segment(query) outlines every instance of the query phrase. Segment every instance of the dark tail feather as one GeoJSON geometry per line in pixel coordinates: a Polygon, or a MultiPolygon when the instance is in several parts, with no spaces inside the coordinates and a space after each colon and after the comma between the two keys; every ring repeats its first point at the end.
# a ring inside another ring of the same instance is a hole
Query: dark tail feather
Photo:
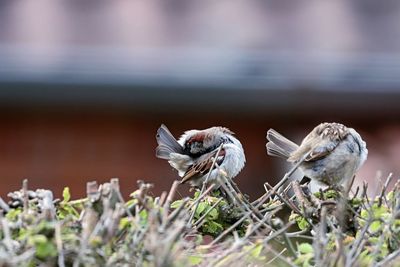
{"type": "Polygon", "coordinates": [[[162,124],[158,130],[157,133],[156,138],[158,145],[156,149],[156,157],[164,159],[169,159],[170,152],[171,153],[178,153],[183,154],[183,151],[184,152],[182,147],[173,136],[165,125],[162,124]]]}
{"type": "Polygon", "coordinates": [[[283,136],[276,131],[272,129],[269,129],[267,133],[267,138],[269,142],[268,142],[266,146],[267,150],[267,154],[273,156],[285,158],[289,158],[290,154],[294,151],[298,149],[298,145],[283,136]]]}
{"type": "Polygon", "coordinates": [[[268,142],[266,146],[267,152],[268,155],[277,157],[281,157],[287,159],[290,155],[290,153],[289,153],[276,145],[276,144],[269,142],[268,142]]]}

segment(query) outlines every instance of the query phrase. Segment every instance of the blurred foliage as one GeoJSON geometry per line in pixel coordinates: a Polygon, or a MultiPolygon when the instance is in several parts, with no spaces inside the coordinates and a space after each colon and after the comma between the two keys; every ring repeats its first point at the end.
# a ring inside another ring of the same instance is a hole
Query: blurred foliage
{"type": "Polygon", "coordinates": [[[0,228],[0,266],[232,266],[377,266],[382,265],[395,266],[400,253],[400,192],[398,183],[390,192],[369,199],[364,192],[345,199],[339,191],[327,190],[311,194],[306,187],[290,184],[296,191],[292,197],[273,190],[267,192],[265,196],[253,202],[227,200],[219,190],[204,194],[197,190],[192,197],[173,201],[172,197],[176,187],[172,187],[170,192],[158,197],[150,196],[151,185],[140,182],[138,190],[132,193],[126,202],[120,194],[118,180],[114,179],[105,184],[89,183],[87,197],[73,201],[68,187],[63,190],[63,200],[53,199],[51,192],[41,189],[30,191],[25,188],[11,193],[7,208],[3,204],[0,228]],[[286,222],[281,215],[287,212],[283,208],[292,213],[286,222]]]}

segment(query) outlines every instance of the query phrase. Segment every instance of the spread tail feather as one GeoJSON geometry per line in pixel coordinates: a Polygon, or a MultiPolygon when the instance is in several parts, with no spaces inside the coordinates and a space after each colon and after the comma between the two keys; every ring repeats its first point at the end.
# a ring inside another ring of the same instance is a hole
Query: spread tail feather
{"type": "Polygon", "coordinates": [[[158,145],[156,149],[156,157],[159,158],[169,160],[170,158],[170,154],[176,152],[171,149],[171,148],[164,145],[158,145]]]}
{"type": "Polygon", "coordinates": [[[289,158],[291,153],[298,149],[299,146],[282,135],[273,129],[269,129],[267,133],[267,138],[269,142],[266,145],[267,150],[267,154],[273,156],[285,158],[289,158]]]}
{"type": "Polygon", "coordinates": [[[177,141],[164,124],[162,124],[158,130],[157,133],[156,138],[158,145],[156,149],[156,157],[169,160],[170,158],[170,154],[172,153],[176,153],[183,154],[184,152],[183,148],[177,141]]]}

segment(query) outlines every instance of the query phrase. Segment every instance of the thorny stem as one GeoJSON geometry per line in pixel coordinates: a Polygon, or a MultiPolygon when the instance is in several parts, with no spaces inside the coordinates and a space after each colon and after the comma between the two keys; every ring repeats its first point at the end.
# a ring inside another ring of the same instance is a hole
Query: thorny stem
{"type": "Polygon", "coordinates": [[[232,231],[238,226],[246,219],[250,216],[252,212],[247,212],[249,213],[244,214],[241,219],[240,219],[233,224],[223,232],[210,243],[210,246],[212,246],[214,245],[224,237],[232,231]]]}
{"type": "Polygon", "coordinates": [[[61,231],[61,227],[60,223],[56,223],[55,226],[55,236],[58,253],[58,266],[61,267],[65,267],[65,264],[64,255],[62,242],[61,231]]]}
{"type": "Polygon", "coordinates": [[[189,201],[189,198],[185,198],[181,204],[180,206],[167,216],[167,218],[164,223],[166,225],[163,225],[164,227],[168,225],[170,222],[174,221],[177,217],[182,211],[186,205],[189,201]]]}
{"type": "Polygon", "coordinates": [[[163,224],[164,228],[167,223],[168,219],[168,215],[170,207],[170,205],[173,200],[179,184],[179,181],[174,181],[171,187],[167,197],[163,206],[164,211],[163,214],[163,224]]]}
{"type": "Polygon", "coordinates": [[[387,264],[391,262],[397,258],[400,257],[400,251],[399,249],[386,256],[385,259],[375,265],[378,267],[385,266],[387,264]]]}
{"type": "MultiPolygon", "coordinates": [[[[398,188],[400,183],[396,183],[392,198],[386,198],[386,190],[392,178],[390,174],[376,196],[361,204],[370,215],[366,218],[361,218],[360,214],[351,207],[346,207],[347,203],[314,197],[308,190],[304,190],[296,181],[285,185],[291,175],[289,171],[278,184],[273,187],[266,183],[267,192],[253,203],[241,198],[241,192],[229,178],[223,183],[228,194],[235,199],[243,212],[242,217],[219,235],[209,244],[198,250],[193,239],[197,237],[193,234],[202,226],[210,212],[221,203],[222,197],[214,202],[197,221],[193,222],[194,215],[199,204],[215,186],[204,183],[199,197],[188,206],[189,199],[184,199],[178,208],[171,210],[170,206],[177,188],[177,183],[173,184],[168,195],[164,193],[162,197],[151,206],[147,190],[141,190],[140,201],[133,207],[136,211],[130,214],[126,212],[124,202],[116,179],[111,180],[111,192],[105,183],[98,188],[97,183],[89,183],[85,211],[82,221],[76,222],[90,234],[78,241],[73,251],[73,266],[91,264],[86,257],[92,253],[105,262],[95,264],[118,265],[121,259],[129,260],[131,264],[139,266],[152,261],[158,266],[167,266],[175,260],[198,254],[204,259],[200,266],[212,265],[225,266],[248,261],[244,259],[252,250],[253,246],[262,245],[262,251],[272,253],[275,257],[266,259],[267,265],[279,259],[291,267],[296,265],[283,254],[297,254],[291,242],[291,238],[309,238],[313,240],[313,263],[317,266],[333,266],[337,265],[350,266],[357,264],[361,253],[368,247],[374,266],[384,266],[400,257],[400,250],[394,251],[381,260],[378,252],[385,241],[386,233],[381,235],[378,243],[371,246],[368,239],[374,235],[368,232],[372,222],[378,220],[372,210],[377,204],[390,206],[392,216],[379,221],[385,224],[385,231],[392,231],[388,226],[398,219],[400,208],[398,188]],[[276,215],[285,203],[295,213],[301,205],[312,210],[312,214],[299,213],[308,220],[313,216],[315,224],[310,236],[304,236],[308,230],[289,233],[288,229],[296,222],[283,223],[276,215]],[[344,232],[340,218],[334,218],[331,207],[336,208],[336,212],[343,214],[348,211],[353,211],[352,216],[364,224],[358,231],[350,246],[343,239],[349,232],[344,232]],[[108,258],[105,251],[112,245],[120,244],[124,241],[125,237],[130,241],[123,245],[127,250],[122,250],[121,258],[108,258]],[[277,236],[282,236],[287,241],[285,249],[276,251],[271,247],[271,241],[282,241],[277,236]],[[238,234],[235,230],[244,220],[248,220],[249,224],[243,237],[239,238],[238,234]],[[259,209],[269,199],[279,203],[271,209],[259,209]],[[123,213],[130,224],[117,230],[121,217],[123,213]],[[101,240],[107,249],[97,247],[90,242],[92,238],[101,240]],[[326,247],[332,244],[333,241],[337,252],[326,256],[326,247]],[[235,240],[229,239],[219,242],[231,232],[235,240]],[[290,188],[294,189],[295,195],[289,198],[287,194],[290,188]],[[272,225],[273,231],[266,232],[264,226],[272,225]],[[81,226],[84,222],[90,225],[86,228],[81,226]],[[141,217],[142,210],[148,217],[141,217]],[[187,221],[192,223],[189,229],[187,221]],[[91,216],[93,221],[86,221],[91,216]]],[[[14,256],[8,262],[16,265],[33,258],[35,251],[31,249],[21,253],[15,253],[15,244],[18,239],[12,240],[16,223],[8,222],[6,218],[0,218],[4,251],[14,256]]],[[[67,225],[68,220],[60,222],[54,217],[46,217],[54,224],[54,235],[52,241],[56,245],[58,266],[72,265],[68,262],[70,255],[68,240],[62,237],[61,226],[67,225]]],[[[27,182],[25,182],[19,196],[23,200],[24,218],[27,218],[25,211],[34,212],[34,202],[25,203],[25,199],[28,194],[27,182]]],[[[365,184],[362,195],[366,196],[367,187],[365,184]]],[[[42,216],[38,216],[38,220],[43,220],[42,216]]],[[[395,241],[397,236],[392,237],[395,241]]]]}
{"type": "MultiPolygon", "coordinates": [[[[298,266],[294,264],[291,260],[284,256],[280,253],[277,253],[274,248],[273,248],[269,245],[268,244],[264,244],[266,248],[268,248],[270,252],[276,256],[278,258],[284,262],[289,266],[294,267],[298,267],[298,266]]],[[[268,266],[268,264],[265,265],[268,266]]]]}
{"type": "MultiPolygon", "coordinates": [[[[251,217],[252,217],[259,222],[261,222],[262,217],[263,217],[257,209],[251,206],[249,206],[245,203],[241,199],[238,194],[235,190],[231,185],[231,180],[225,177],[223,177],[225,181],[226,182],[221,183],[221,185],[229,196],[230,198],[236,200],[239,204],[238,206],[244,214],[246,211],[251,212],[251,217]],[[225,188],[227,184],[228,188],[225,188]]],[[[272,230],[270,226],[264,222],[263,225],[266,227],[270,230],[272,230]]]]}
{"type": "Polygon", "coordinates": [[[268,266],[277,259],[280,257],[278,256],[282,256],[282,254],[287,250],[285,247],[283,250],[276,255],[264,265],[268,266]]]}
{"type": "MultiPolygon", "coordinates": [[[[111,184],[115,186],[115,188],[113,188],[114,192],[117,194],[118,198],[121,203],[125,203],[125,201],[122,195],[120,190],[119,189],[119,180],[118,178],[114,178],[111,180],[111,184]]],[[[122,205],[126,213],[130,219],[133,219],[133,215],[129,209],[126,205],[122,205]]]]}
{"type": "MultiPolygon", "coordinates": [[[[268,196],[267,198],[271,196],[277,192],[281,187],[283,185],[284,185],[303,162],[304,160],[307,156],[309,152],[309,151],[291,168],[277,184],[268,192],[267,192],[261,197],[252,203],[260,202],[262,203],[266,200],[262,201],[260,201],[264,199],[264,196],[268,196]]],[[[264,187],[265,187],[270,184],[266,183],[265,182],[264,187]]]]}
{"type": "Polygon", "coordinates": [[[7,221],[6,218],[0,218],[1,220],[1,224],[3,232],[3,238],[4,244],[8,251],[9,252],[13,255],[15,255],[12,245],[12,241],[10,229],[7,221]]]}
{"type": "Polygon", "coordinates": [[[383,186],[382,187],[380,195],[378,201],[378,206],[380,207],[382,205],[382,201],[385,196],[385,191],[386,193],[387,188],[393,177],[393,173],[390,173],[386,179],[386,180],[383,186]]]}
{"type": "MultiPolygon", "coordinates": [[[[369,212],[369,219],[366,221],[361,233],[355,241],[353,246],[349,253],[347,254],[345,267],[351,267],[356,260],[358,255],[360,254],[362,249],[366,243],[365,236],[371,223],[372,223],[372,219],[373,215],[371,210],[372,208],[373,203],[375,199],[374,195],[368,202],[366,206],[369,208],[365,209],[369,212]]],[[[365,185],[364,187],[366,192],[367,187],[365,185]]]]}
{"type": "Polygon", "coordinates": [[[0,208],[4,210],[2,211],[9,212],[10,208],[4,200],[0,197],[0,208]]]}
{"type": "Polygon", "coordinates": [[[25,179],[24,178],[22,187],[23,197],[23,208],[24,212],[27,212],[29,208],[28,190],[28,181],[29,180],[25,179]]]}
{"type": "Polygon", "coordinates": [[[168,213],[170,206],[170,205],[174,198],[177,188],[179,184],[179,181],[174,181],[169,192],[165,202],[164,205],[165,214],[169,214],[168,213]]]}
{"type": "MultiPolygon", "coordinates": [[[[261,197],[257,200],[257,204],[253,208],[257,209],[270,197],[277,192],[278,189],[287,182],[291,175],[296,171],[299,166],[304,160],[305,156],[298,162],[298,163],[293,166],[291,170],[289,170],[279,182],[261,197]]],[[[242,218],[237,221],[223,232],[217,237],[212,241],[210,245],[214,245],[233,230],[239,225],[253,213],[253,211],[249,211],[242,216],[242,218]]]]}

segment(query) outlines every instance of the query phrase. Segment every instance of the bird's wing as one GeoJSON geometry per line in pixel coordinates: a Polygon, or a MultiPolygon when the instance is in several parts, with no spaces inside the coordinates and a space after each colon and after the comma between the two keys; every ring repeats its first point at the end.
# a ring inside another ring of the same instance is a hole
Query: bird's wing
{"type": "Polygon", "coordinates": [[[292,162],[297,162],[304,159],[304,161],[309,162],[315,161],[323,158],[329,155],[339,144],[346,136],[348,133],[348,129],[344,125],[336,123],[322,123],[314,128],[304,139],[301,144],[299,148],[291,154],[288,160],[292,162]]]}
{"type": "Polygon", "coordinates": [[[339,144],[340,140],[336,139],[332,139],[324,137],[319,136],[314,133],[310,133],[304,140],[297,150],[292,153],[288,159],[289,162],[297,162],[301,160],[308,162],[316,161],[325,157],[329,155],[339,144]]]}
{"type": "Polygon", "coordinates": [[[338,146],[339,142],[338,140],[328,140],[324,139],[319,142],[314,146],[313,145],[311,150],[304,160],[304,161],[309,162],[316,161],[323,158],[327,156],[338,146]]]}
{"type": "MultiPolygon", "coordinates": [[[[213,163],[218,151],[218,149],[215,150],[202,156],[198,158],[195,163],[188,168],[186,172],[182,178],[181,183],[184,183],[190,180],[199,178],[203,176],[208,174],[211,170],[213,163]]],[[[221,149],[218,155],[217,162],[215,162],[219,165],[223,162],[225,155],[225,150],[221,149]]],[[[213,170],[214,169],[218,166],[213,166],[213,170]]]]}

